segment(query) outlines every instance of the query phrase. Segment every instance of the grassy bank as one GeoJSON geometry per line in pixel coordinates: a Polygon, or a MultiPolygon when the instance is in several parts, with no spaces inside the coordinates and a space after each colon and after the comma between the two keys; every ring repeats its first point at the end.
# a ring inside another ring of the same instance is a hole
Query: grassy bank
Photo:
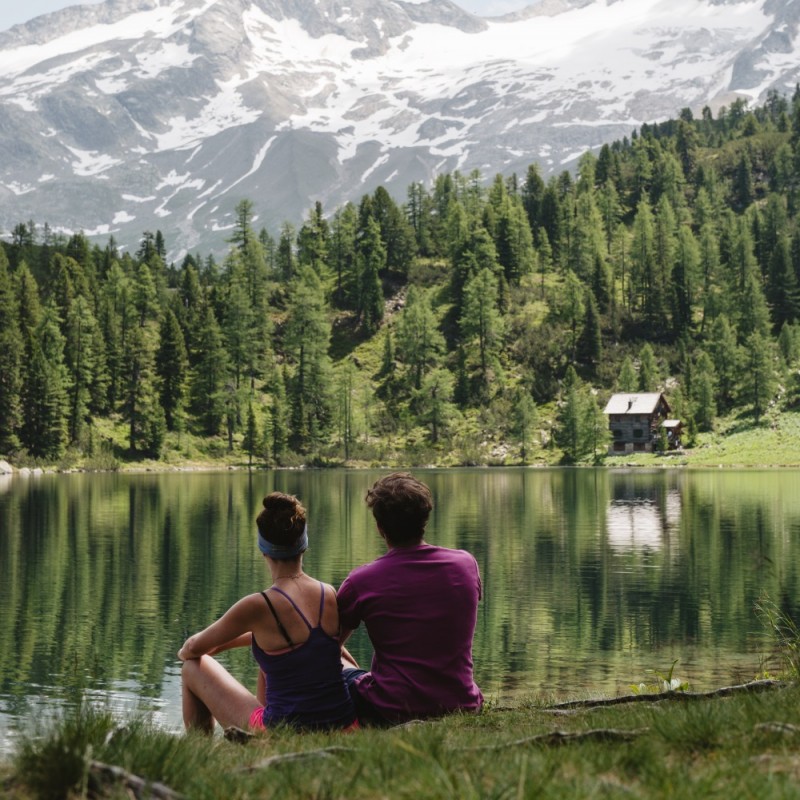
{"type": "Polygon", "coordinates": [[[643,700],[605,707],[557,709],[527,703],[511,709],[489,708],[477,716],[460,716],[383,731],[360,731],[354,734],[302,735],[280,732],[242,744],[160,732],[141,720],[121,726],[105,713],[84,711],[49,727],[41,738],[32,734],[0,772],[0,792],[13,800],[39,798],[151,796],[137,788],[136,778],[161,784],[161,797],[170,797],[169,789],[191,798],[448,798],[525,798],[666,797],[797,798],[800,775],[800,689],[793,683],[776,688],[724,698],[687,698],[678,694],[646,696],[643,700]],[[100,764],[120,767],[115,779],[100,764]],[[555,731],[582,736],[563,738],[555,731]]]}

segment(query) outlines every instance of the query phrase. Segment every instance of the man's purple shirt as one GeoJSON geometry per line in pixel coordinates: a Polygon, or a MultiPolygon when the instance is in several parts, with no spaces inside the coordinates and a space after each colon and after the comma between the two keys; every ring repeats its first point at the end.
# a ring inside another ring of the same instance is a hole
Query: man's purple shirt
{"type": "Polygon", "coordinates": [[[473,678],[472,644],[481,592],[481,583],[477,562],[469,552],[423,544],[417,546],[393,548],[373,562],[354,569],[343,583],[338,593],[340,624],[343,630],[353,630],[363,621],[375,651],[370,672],[359,680],[356,690],[389,720],[398,721],[415,717],[433,716],[458,709],[475,710],[482,706],[483,697],[473,678]]]}

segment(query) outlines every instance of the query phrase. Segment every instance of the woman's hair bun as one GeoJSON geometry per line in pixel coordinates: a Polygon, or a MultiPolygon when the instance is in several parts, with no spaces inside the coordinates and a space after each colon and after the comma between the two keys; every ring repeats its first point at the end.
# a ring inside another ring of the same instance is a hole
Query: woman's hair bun
{"type": "Polygon", "coordinates": [[[263,498],[262,504],[264,509],[257,517],[258,528],[263,537],[275,544],[289,545],[295,542],[303,533],[306,523],[306,510],[295,496],[279,492],[274,492],[263,498]]]}

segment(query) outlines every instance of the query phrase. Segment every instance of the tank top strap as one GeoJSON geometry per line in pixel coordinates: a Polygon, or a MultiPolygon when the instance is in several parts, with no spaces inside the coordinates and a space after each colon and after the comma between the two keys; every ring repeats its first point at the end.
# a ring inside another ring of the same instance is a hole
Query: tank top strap
{"type": "Polygon", "coordinates": [[[313,630],[313,627],[306,617],[297,605],[288,594],[279,588],[273,585],[270,589],[275,591],[284,596],[304,622],[310,630],[313,630]]]}
{"type": "Polygon", "coordinates": [[[320,580],[320,603],[319,610],[317,627],[321,627],[322,623],[322,618],[324,609],[325,595],[325,588],[324,584],[320,580]]]}

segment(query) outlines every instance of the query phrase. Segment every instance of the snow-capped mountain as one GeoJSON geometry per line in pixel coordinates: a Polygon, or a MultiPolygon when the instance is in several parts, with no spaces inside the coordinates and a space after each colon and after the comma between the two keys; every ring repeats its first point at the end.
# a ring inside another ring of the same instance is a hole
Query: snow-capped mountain
{"type": "Polygon", "coordinates": [[[275,232],[282,221],[299,222],[317,199],[327,211],[384,183],[402,201],[408,185],[443,171],[479,169],[488,179],[498,172],[522,174],[536,160],[545,174],[566,168],[584,150],[621,137],[642,123],[675,116],[681,108],[720,107],[738,96],[760,102],[771,88],[790,93],[800,78],[800,3],[795,0],[539,0],[523,12],[494,20],[474,17],[447,0],[414,3],[401,0],[108,0],[100,5],[74,6],[0,32],[0,230],[29,219],[135,245],[144,231],[160,229],[174,252],[219,250],[232,224],[235,204],[244,197],[253,201],[257,224],[275,232]]]}

